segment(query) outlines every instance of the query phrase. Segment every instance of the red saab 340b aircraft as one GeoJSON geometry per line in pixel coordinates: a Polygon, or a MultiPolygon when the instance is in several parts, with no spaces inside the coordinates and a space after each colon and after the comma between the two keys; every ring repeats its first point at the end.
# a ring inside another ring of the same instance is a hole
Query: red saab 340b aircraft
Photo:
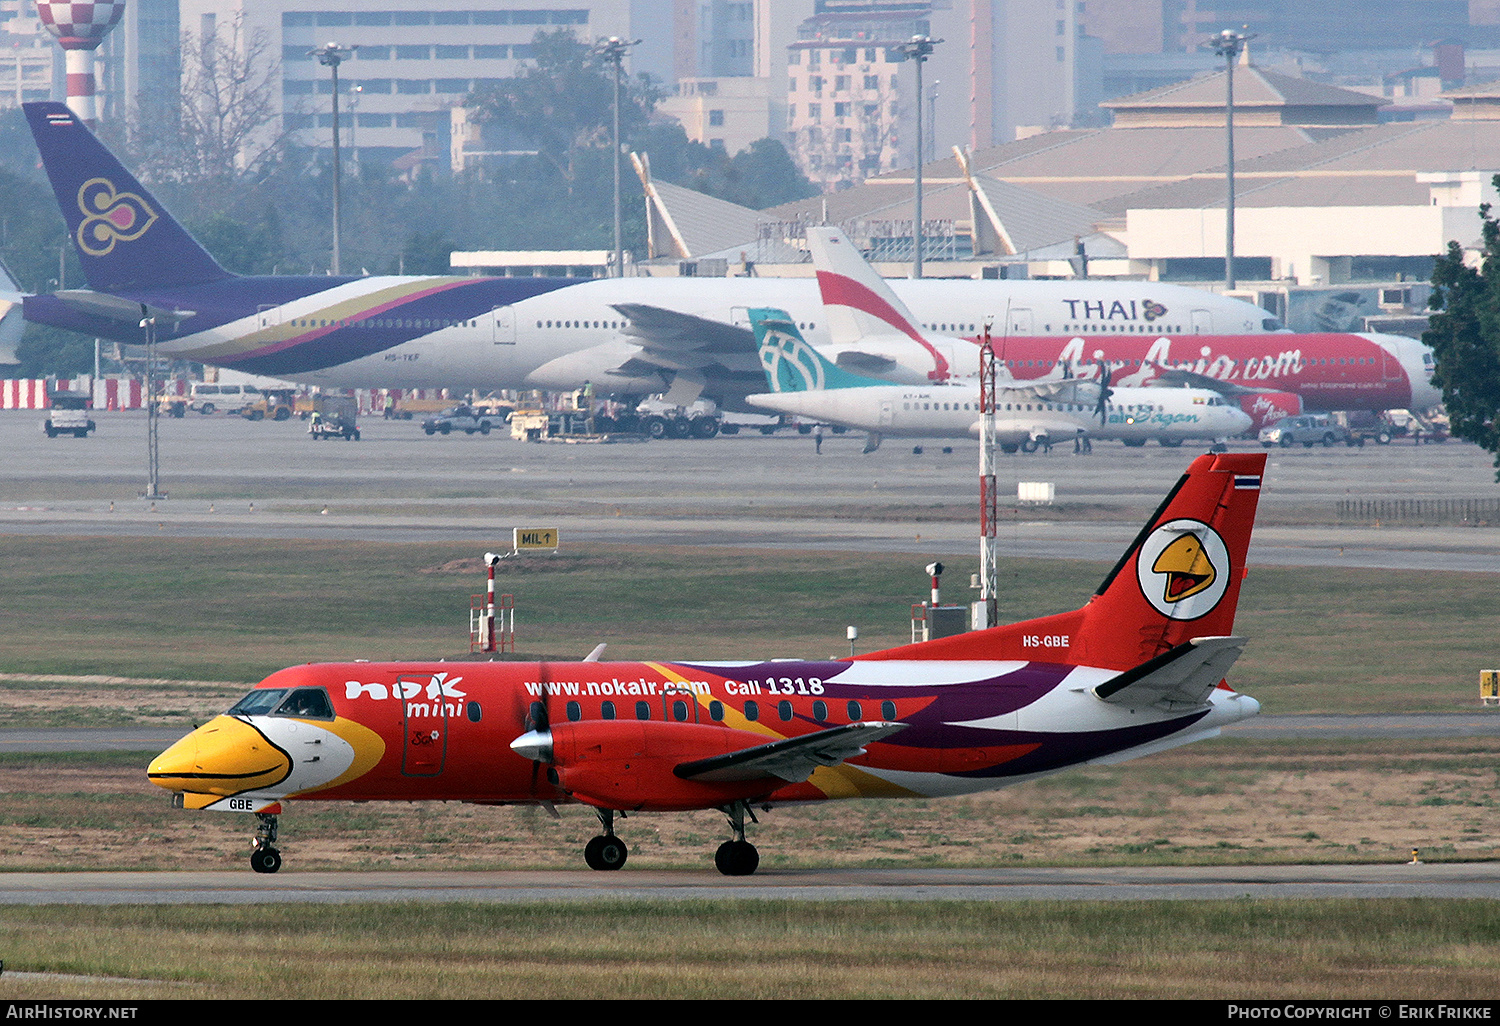
{"type": "Polygon", "coordinates": [[[626,862],[628,847],[613,831],[616,812],[718,809],[727,815],[732,835],[716,852],[716,865],[726,876],[751,874],[760,858],[745,836],[745,821],[775,806],[847,798],[937,797],[987,790],[1085,764],[1118,762],[1217,735],[1221,726],[1257,714],[1260,705],[1223,680],[1244,644],[1232,631],[1266,456],[1258,453],[1206,455],[1195,460],[1082,609],[840,660],[739,662],[373,663],[310,664],[283,669],[150,762],[148,776],[186,809],[255,813],[260,819],[251,865],[260,873],[278,870],[277,819],[286,801],[442,800],[490,804],[584,804],[595,809],[604,831],[586,845],[585,860],[594,869],[617,869],[626,862]]]}

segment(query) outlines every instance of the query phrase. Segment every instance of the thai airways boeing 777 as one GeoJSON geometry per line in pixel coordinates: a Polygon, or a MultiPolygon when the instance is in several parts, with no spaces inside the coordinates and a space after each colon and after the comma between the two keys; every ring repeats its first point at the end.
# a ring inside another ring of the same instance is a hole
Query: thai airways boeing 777
{"type": "MultiPolygon", "coordinates": [[[[764,386],[745,309],[771,305],[788,310],[814,345],[828,341],[818,286],[812,279],[688,278],[569,279],[565,278],[240,276],[225,271],[63,104],[32,102],[23,106],[89,286],[43,295],[0,295],[0,303],[22,301],[25,319],[129,343],[144,343],[143,312],[153,318],[159,350],[174,357],[331,387],[459,387],[572,389],[591,381],[597,394],[640,395],[667,391],[682,402],[703,394],[729,404],[764,386]]],[[[1217,350],[1224,334],[1257,333],[1253,352],[1276,352],[1295,344],[1270,331],[1281,325],[1252,304],[1181,286],[1144,282],[922,281],[892,283],[907,305],[936,332],[967,338],[977,334],[987,318],[1011,318],[1015,334],[1102,333],[1147,342],[1160,336],[1200,335],[1217,350]]],[[[882,377],[927,382],[926,373],[893,366],[882,377]]]]}

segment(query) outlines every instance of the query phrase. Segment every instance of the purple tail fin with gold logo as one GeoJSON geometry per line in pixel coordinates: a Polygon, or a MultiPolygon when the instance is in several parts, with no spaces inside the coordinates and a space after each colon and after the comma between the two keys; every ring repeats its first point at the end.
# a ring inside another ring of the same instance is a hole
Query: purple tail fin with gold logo
{"type": "Polygon", "coordinates": [[[91,289],[110,292],[198,284],[231,277],[214,259],[121,164],[64,104],[52,102],[24,103],[25,114],[91,289]]]}

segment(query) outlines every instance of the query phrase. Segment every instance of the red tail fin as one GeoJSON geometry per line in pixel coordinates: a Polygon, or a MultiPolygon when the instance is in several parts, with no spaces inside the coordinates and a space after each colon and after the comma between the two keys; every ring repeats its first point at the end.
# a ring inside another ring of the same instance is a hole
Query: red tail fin
{"type": "Polygon", "coordinates": [[[869,654],[863,659],[1027,659],[1126,670],[1195,637],[1231,635],[1266,458],[1264,453],[1204,454],[1193,462],[1085,606],[1072,612],[869,654]]]}

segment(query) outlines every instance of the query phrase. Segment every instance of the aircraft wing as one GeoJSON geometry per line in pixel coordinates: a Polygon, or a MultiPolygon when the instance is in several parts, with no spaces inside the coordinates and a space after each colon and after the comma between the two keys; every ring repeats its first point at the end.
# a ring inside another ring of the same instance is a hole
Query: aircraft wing
{"type": "Polygon", "coordinates": [[[1132,707],[1157,706],[1170,709],[1201,706],[1241,653],[1246,639],[1234,636],[1197,637],[1095,687],[1094,694],[1104,701],[1132,707]]]}
{"type": "Polygon", "coordinates": [[[16,351],[24,330],[23,307],[24,297],[21,288],[4,264],[0,260],[0,363],[11,364],[19,362],[16,351]]]}
{"type": "Polygon", "coordinates": [[[753,332],[748,328],[646,304],[620,303],[613,307],[630,321],[623,333],[633,338],[649,352],[678,355],[695,354],[747,354],[753,358],[757,352],[753,332]]]}
{"type": "Polygon", "coordinates": [[[706,781],[740,781],[772,776],[791,782],[805,781],[817,767],[832,766],[864,753],[864,745],[885,738],[905,728],[908,724],[874,721],[853,723],[816,732],[812,734],[772,742],[728,754],[681,764],[674,769],[674,774],[682,779],[706,781]]]}
{"type": "Polygon", "coordinates": [[[749,328],[646,304],[622,303],[613,307],[630,321],[622,334],[639,349],[609,374],[633,378],[661,377],[670,400],[686,405],[705,392],[726,409],[746,409],[742,397],[765,386],[753,333],[749,328]]]}
{"type": "Polygon", "coordinates": [[[1243,385],[1214,378],[1188,370],[1174,368],[1174,369],[1159,370],[1154,379],[1154,383],[1211,390],[1228,397],[1284,391],[1284,388],[1256,387],[1243,385]]]}
{"type": "Polygon", "coordinates": [[[1100,387],[1098,382],[1089,379],[1069,378],[997,386],[997,390],[1010,394],[1020,394],[1042,401],[1051,401],[1081,405],[1094,405],[1098,400],[1100,387]]]}

